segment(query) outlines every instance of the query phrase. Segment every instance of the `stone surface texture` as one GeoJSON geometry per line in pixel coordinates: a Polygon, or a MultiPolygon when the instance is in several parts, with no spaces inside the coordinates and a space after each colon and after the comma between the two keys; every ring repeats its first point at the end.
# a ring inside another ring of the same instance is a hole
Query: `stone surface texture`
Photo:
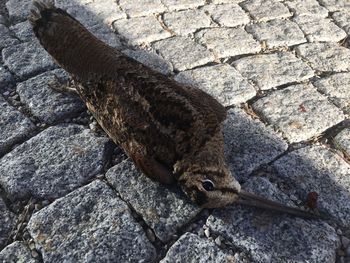
{"type": "Polygon", "coordinates": [[[163,185],[152,181],[140,173],[119,147],[112,142],[87,110],[80,98],[71,92],[75,85],[68,74],[60,68],[40,45],[27,18],[33,0],[0,0],[0,262],[216,262],[256,263],[275,262],[327,262],[350,263],[350,55],[350,0],[54,0],[56,6],[68,12],[98,38],[133,59],[185,85],[191,85],[210,94],[227,108],[227,117],[222,124],[225,145],[224,149],[227,167],[245,190],[289,206],[321,213],[327,218],[310,220],[233,204],[221,209],[202,209],[191,202],[178,185],[163,185]],[[318,202],[313,199],[318,193],[318,202]]]}
{"type": "Polygon", "coordinates": [[[284,136],[291,142],[297,142],[310,139],[311,137],[319,135],[323,131],[342,121],[345,117],[341,110],[340,110],[328,101],[326,97],[318,93],[315,88],[309,85],[297,84],[299,85],[293,85],[281,90],[273,92],[273,93],[255,102],[253,105],[254,110],[260,114],[266,121],[277,129],[283,132],[284,136]]]}

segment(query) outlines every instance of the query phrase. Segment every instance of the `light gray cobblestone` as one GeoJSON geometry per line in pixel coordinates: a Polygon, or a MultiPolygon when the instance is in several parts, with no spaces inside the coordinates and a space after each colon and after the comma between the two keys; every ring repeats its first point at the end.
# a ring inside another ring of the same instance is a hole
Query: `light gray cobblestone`
{"type": "Polygon", "coordinates": [[[258,42],[254,40],[252,36],[245,31],[241,26],[237,28],[218,28],[204,29],[199,31],[195,36],[199,42],[206,46],[210,51],[211,49],[217,58],[222,58],[240,55],[259,52],[261,50],[261,46],[258,42]]]}
{"type": "Polygon", "coordinates": [[[284,180],[289,186],[293,188],[301,200],[305,200],[308,193],[313,191],[318,193],[317,208],[321,211],[326,212],[331,218],[335,218],[339,223],[348,228],[350,225],[350,195],[349,197],[350,183],[349,177],[350,171],[350,165],[339,156],[323,146],[309,146],[289,153],[278,160],[272,165],[278,171],[278,177],[284,180]]]}
{"type": "Polygon", "coordinates": [[[76,114],[84,110],[85,106],[79,97],[75,95],[55,91],[54,88],[59,88],[65,85],[65,80],[60,78],[60,74],[62,74],[64,70],[55,70],[40,75],[18,84],[16,90],[20,97],[22,103],[24,103],[30,110],[33,115],[37,117],[40,121],[51,124],[61,120],[65,119],[74,114],[76,114]]]}
{"type": "Polygon", "coordinates": [[[346,71],[350,69],[350,50],[335,43],[307,43],[296,47],[296,51],[298,55],[302,57],[309,62],[312,68],[318,71],[323,72],[337,72],[346,71]]]}
{"type": "Polygon", "coordinates": [[[341,108],[342,110],[348,114],[350,114],[350,73],[337,73],[330,76],[323,78],[321,78],[314,82],[314,84],[320,92],[328,96],[331,101],[337,106],[341,108]]]}
{"type": "Polygon", "coordinates": [[[279,19],[275,19],[264,23],[257,23],[246,26],[246,31],[250,33],[258,40],[262,43],[265,43],[268,48],[271,48],[283,46],[291,46],[299,44],[306,42],[306,40],[303,33],[300,29],[297,24],[289,20],[279,19]]]}
{"type": "Polygon", "coordinates": [[[218,65],[210,66],[198,68],[191,70],[185,71],[178,74],[175,78],[178,82],[194,86],[203,90],[213,96],[221,103],[225,106],[228,106],[244,102],[256,95],[256,91],[253,86],[248,83],[234,68],[226,64],[220,64],[218,65]]]}
{"type": "Polygon", "coordinates": [[[197,29],[209,27],[211,25],[211,21],[210,17],[203,12],[204,11],[193,9],[188,10],[180,11],[177,12],[167,13],[163,14],[163,19],[164,23],[167,27],[178,35],[186,35],[195,32],[197,29]]]}
{"type": "Polygon", "coordinates": [[[244,179],[248,178],[249,174],[262,165],[268,163],[286,150],[288,146],[286,142],[270,128],[266,128],[260,121],[254,120],[247,114],[240,109],[230,109],[228,112],[228,116],[224,124],[223,133],[224,131],[225,148],[226,160],[233,174],[239,179],[244,179]]]}
{"type": "Polygon", "coordinates": [[[136,212],[142,216],[148,226],[152,228],[158,238],[165,242],[169,240],[176,231],[192,220],[201,209],[192,203],[178,188],[167,189],[167,187],[151,180],[137,170],[132,162],[128,159],[113,167],[107,171],[106,177],[108,181],[112,186],[120,195],[122,199],[130,204],[136,212]]]}
{"type": "MultiPolygon", "coordinates": [[[[16,219],[15,214],[12,213],[6,206],[6,205],[1,197],[0,198],[0,214],[1,212],[0,221],[0,251],[5,246],[6,242],[7,242],[12,230],[15,225],[15,221],[16,219]]],[[[0,253],[0,262],[4,262],[2,261],[1,260],[1,251],[0,253]]]]}
{"type": "Polygon", "coordinates": [[[284,2],[294,14],[294,15],[301,16],[310,16],[323,17],[327,17],[328,15],[328,11],[325,7],[321,6],[317,0],[290,0],[284,2]]]}
{"type": "Polygon", "coordinates": [[[15,34],[17,38],[24,42],[31,41],[35,38],[32,28],[29,22],[28,21],[24,21],[14,25],[15,26],[11,26],[10,29],[15,34]]]}
{"type": "Polygon", "coordinates": [[[175,10],[179,10],[193,8],[199,7],[204,5],[206,1],[204,0],[161,0],[164,5],[171,11],[175,10]]]}
{"type": "Polygon", "coordinates": [[[26,117],[9,104],[0,94],[0,109],[1,107],[0,116],[0,132],[1,136],[0,141],[0,156],[6,152],[15,144],[22,141],[24,139],[29,137],[36,129],[34,124],[26,117]]]}
{"type": "Polygon", "coordinates": [[[345,38],[348,35],[342,29],[337,26],[329,19],[324,18],[320,17],[301,16],[295,18],[294,21],[298,24],[305,34],[308,41],[311,42],[337,42],[345,38]]]}
{"type": "Polygon", "coordinates": [[[320,4],[324,6],[331,12],[339,11],[341,10],[350,11],[350,2],[349,2],[346,0],[319,0],[320,4]]]}
{"type": "Polygon", "coordinates": [[[86,9],[93,13],[94,15],[100,19],[102,19],[105,24],[111,25],[114,21],[119,19],[126,18],[126,14],[121,10],[116,1],[112,0],[104,0],[102,1],[94,1],[86,6],[86,9]]]}
{"type": "Polygon", "coordinates": [[[196,43],[189,38],[185,37],[173,37],[168,39],[162,40],[154,43],[154,48],[168,61],[173,65],[174,69],[181,71],[205,64],[214,60],[213,54],[208,51],[202,46],[196,43]]]}
{"type": "Polygon", "coordinates": [[[11,73],[0,64],[0,90],[1,90],[6,87],[7,84],[13,81],[13,77],[11,73]]]}
{"type": "Polygon", "coordinates": [[[233,65],[244,77],[249,79],[255,83],[260,89],[265,90],[269,89],[273,87],[297,81],[302,81],[311,78],[314,74],[313,70],[299,58],[295,57],[292,53],[286,52],[276,52],[278,53],[262,54],[242,58],[233,62],[233,65]]]}
{"type": "Polygon", "coordinates": [[[10,35],[10,32],[8,28],[4,25],[0,24],[0,37],[1,35],[0,42],[0,50],[6,47],[18,44],[19,42],[19,41],[10,35]]]}
{"type": "Polygon", "coordinates": [[[346,153],[347,156],[350,157],[350,128],[346,128],[340,132],[335,136],[334,141],[337,147],[346,153]]]}
{"type": "Polygon", "coordinates": [[[108,138],[97,137],[89,130],[84,128],[83,126],[70,124],[50,127],[22,144],[0,159],[0,184],[10,198],[13,200],[25,199],[31,196],[42,199],[48,199],[57,198],[64,195],[85,183],[92,178],[102,172],[105,161],[105,156],[108,149],[108,138]]]}
{"type": "Polygon", "coordinates": [[[2,250],[0,252],[0,262],[9,263],[40,263],[39,259],[33,258],[31,254],[31,252],[29,248],[25,243],[26,242],[19,241],[15,241],[15,242],[7,246],[2,250]]]}
{"type": "Polygon", "coordinates": [[[249,17],[242,9],[238,4],[232,3],[227,3],[229,4],[213,5],[209,5],[204,7],[203,10],[207,12],[215,22],[222,26],[227,27],[233,27],[241,25],[248,24],[250,21],[249,17]]]}
{"type": "Polygon", "coordinates": [[[131,17],[140,16],[146,16],[155,13],[160,13],[166,11],[166,7],[162,4],[161,0],[136,0],[132,1],[128,0],[119,0],[119,4],[124,11],[131,17]]]}
{"type": "Polygon", "coordinates": [[[142,229],[135,221],[132,217],[130,211],[125,203],[119,199],[116,195],[106,184],[99,181],[95,181],[90,184],[81,188],[54,202],[33,215],[28,224],[28,229],[36,244],[37,249],[41,252],[44,262],[124,262],[128,261],[137,262],[152,262],[155,258],[155,249],[147,239],[145,234],[142,229]]]}
{"type": "Polygon", "coordinates": [[[31,6],[32,1],[30,0],[8,0],[6,3],[6,7],[8,11],[10,19],[16,22],[26,20],[31,6]]]}
{"type": "Polygon", "coordinates": [[[291,142],[297,142],[310,139],[312,137],[318,135],[322,132],[343,120],[345,117],[343,113],[336,107],[329,102],[326,97],[318,93],[315,88],[310,85],[298,84],[300,85],[293,85],[281,90],[275,91],[269,95],[253,103],[253,108],[270,124],[279,130],[283,132],[284,136],[291,142]]]}
{"type": "Polygon", "coordinates": [[[112,24],[113,26],[117,33],[118,33],[127,39],[132,44],[138,44],[147,43],[162,39],[167,38],[171,36],[170,32],[164,30],[160,23],[155,16],[150,16],[148,17],[138,17],[127,19],[118,20],[112,24]]]}
{"type": "Polygon", "coordinates": [[[350,11],[348,12],[341,11],[337,12],[334,12],[332,15],[332,17],[337,25],[341,27],[349,36],[350,34],[350,11]]]}
{"type": "Polygon", "coordinates": [[[278,18],[286,18],[292,16],[287,7],[282,3],[278,1],[270,0],[246,0],[240,4],[243,8],[245,10],[249,12],[249,13],[253,18],[254,19],[258,21],[266,21],[278,18]]]}

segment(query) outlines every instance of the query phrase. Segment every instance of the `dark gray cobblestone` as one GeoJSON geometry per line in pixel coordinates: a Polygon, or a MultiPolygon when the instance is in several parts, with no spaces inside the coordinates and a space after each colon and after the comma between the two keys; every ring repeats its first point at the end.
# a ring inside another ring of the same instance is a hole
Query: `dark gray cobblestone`
{"type": "Polygon", "coordinates": [[[25,243],[20,241],[17,241],[13,243],[4,248],[0,253],[0,262],[9,263],[40,263],[40,260],[33,257],[29,248],[25,243]]]}
{"type": "MultiPolygon", "coordinates": [[[[4,247],[7,242],[8,242],[10,234],[15,224],[16,217],[15,216],[6,206],[6,205],[1,197],[0,198],[0,215],[1,213],[0,220],[0,249],[4,247]]],[[[0,255],[0,262],[2,262],[1,259],[1,252],[0,255]]]]}

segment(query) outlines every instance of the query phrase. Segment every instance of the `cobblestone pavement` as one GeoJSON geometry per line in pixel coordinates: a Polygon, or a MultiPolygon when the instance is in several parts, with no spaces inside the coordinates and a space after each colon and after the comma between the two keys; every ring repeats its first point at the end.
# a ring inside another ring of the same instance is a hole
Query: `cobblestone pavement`
{"type": "Polygon", "coordinates": [[[107,138],[76,95],[58,91],[70,83],[67,74],[56,66],[34,37],[26,19],[30,0],[0,0],[0,262],[267,262],[350,262],[350,40],[350,2],[346,0],[153,0],[56,0],[56,4],[75,16],[98,37],[139,61],[183,83],[195,86],[211,94],[229,109],[224,127],[227,161],[233,173],[247,190],[291,206],[306,207],[308,192],[318,192],[318,209],[330,216],[329,220],[308,220],[235,205],[223,209],[201,210],[189,201],[176,187],[168,188],[150,180],[138,172],[122,151],[107,138]]]}

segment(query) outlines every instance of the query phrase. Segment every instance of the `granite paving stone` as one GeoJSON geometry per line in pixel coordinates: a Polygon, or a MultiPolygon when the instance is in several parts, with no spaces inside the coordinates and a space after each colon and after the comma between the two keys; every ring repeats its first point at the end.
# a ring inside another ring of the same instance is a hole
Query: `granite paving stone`
{"type": "Polygon", "coordinates": [[[88,185],[78,189],[62,198],[57,200],[48,206],[33,214],[28,224],[28,229],[36,244],[37,249],[41,252],[44,262],[152,262],[155,258],[155,250],[152,244],[148,240],[140,225],[135,220],[132,216],[128,206],[116,196],[112,189],[102,182],[97,180],[88,185]]]}
{"type": "Polygon", "coordinates": [[[201,238],[194,234],[188,232],[183,235],[171,246],[166,255],[165,258],[160,261],[160,263],[185,262],[210,263],[240,263],[239,256],[238,254],[233,255],[226,253],[221,250],[217,246],[214,241],[210,241],[201,238]]]}
{"type": "Polygon", "coordinates": [[[328,101],[326,96],[320,95],[312,85],[302,84],[293,85],[281,90],[275,91],[267,96],[257,101],[252,105],[255,111],[259,114],[270,124],[280,131],[282,131],[285,137],[291,142],[298,142],[309,139],[320,134],[320,133],[342,121],[345,117],[341,110],[340,110],[328,101]]]}
{"type": "MultiPolygon", "coordinates": [[[[0,198],[0,215],[1,213],[0,220],[0,250],[5,246],[9,236],[10,236],[12,229],[15,225],[15,221],[16,219],[15,214],[12,213],[6,206],[6,205],[1,197],[0,198]]],[[[0,262],[2,262],[1,259],[1,251],[0,254],[0,262]]]]}
{"type": "Polygon", "coordinates": [[[242,58],[235,61],[232,64],[243,76],[254,82],[260,89],[265,90],[281,85],[297,81],[302,81],[310,78],[314,75],[314,71],[305,63],[301,59],[296,57],[291,52],[275,52],[277,53],[255,55],[242,58]]]}
{"type": "Polygon", "coordinates": [[[346,0],[319,0],[320,4],[327,8],[330,12],[340,11],[342,10],[346,11],[350,11],[350,2],[346,0]]]}
{"type": "Polygon", "coordinates": [[[174,79],[179,82],[199,88],[216,98],[219,102],[225,106],[242,103],[255,96],[256,92],[255,88],[251,85],[231,66],[226,64],[218,64],[218,65],[203,67],[190,70],[179,73],[174,79]]]}
{"type": "Polygon", "coordinates": [[[168,241],[178,230],[193,219],[200,210],[200,208],[192,203],[181,191],[179,187],[170,188],[153,181],[138,171],[130,160],[127,159],[107,171],[106,176],[107,180],[120,195],[123,200],[130,204],[137,213],[142,216],[147,225],[153,229],[157,237],[164,242],[168,241]]]}
{"type": "Polygon", "coordinates": [[[0,24],[0,37],[1,35],[0,42],[0,50],[4,48],[9,46],[18,44],[20,42],[12,36],[11,37],[10,30],[4,25],[0,24]]]}
{"type": "Polygon", "coordinates": [[[163,15],[163,19],[164,23],[167,27],[178,35],[186,35],[192,33],[201,28],[211,27],[211,20],[209,16],[205,14],[202,10],[194,9],[189,10],[179,11],[176,12],[166,13],[163,15]]]}
{"type": "Polygon", "coordinates": [[[317,0],[289,0],[284,2],[293,13],[297,16],[310,16],[323,17],[327,17],[328,15],[328,11],[325,7],[321,6],[317,0]]]}
{"type": "Polygon", "coordinates": [[[342,225],[348,229],[350,225],[350,182],[349,178],[350,172],[350,165],[342,158],[328,149],[322,146],[308,146],[291,152],[277,160],[273,165],[277,172],[279,178],[283,179],[289,186],[293,188],[296,193],[301,200],[305,200],[308,193],[313,191],[318,193],[317,208],[321,211],[328,214],[332,218],[337,220],[338,224],[342,225]]]}
{"type": "Polygon", "coordinates": [[[73,6],[83,6],[90,3],[94,2],[94,0],[62,0],[54,0],[56,6],[60,8],[65,8],[73,6]]]}
{"type": "Polygon", "coordinates": [[[228,111],[228,116],[224,124],[223,130],[225,143],[225,151],[226,159],[231,171],[240,181],[248,178],[249,174],[259,167],[271,161],[286,150],[288,146],[286,142],[270,128],[266,127],[258,120],[253,120],[250,116],[240,109],[233,108],[228,111]]]}
{"type": "Polygon", "coordinates": [[[0,156],[9,151],[14,144],[18,143],[32,135],[36,128],[34,124],[28,118],[18,111],[12,106],[0,95],[0,109],[1,107],[0,116],[0,132],[1,136],[0,141],[0,156]]]}
{"type": "Polygon", "coordinates": [[[207,12],[216,23],[223,27],[235,27],[241,25],[248,24],[250,21],[249,17],[239,5],[235,3],[226,3],[228,4],[213,5],[209,5],[204,7],[203,10],[207,12]]]}
{"type": "Polygon", "coordinates": [[[140,16],[146,16],[155,13],[160,13],[166,11],[166,7],[163,4],[161,0],[137,0],[133,1],[127,0],[119,0],[119,4],[124,11],[131,17],[140,16]]]}
{"type": "Polygon", "coordinates": [[[201,6],[202,6],[207,2],[204,0],[162,0],[162,2],[170,11],[177,10],[181,10],[185,9],[194,8],[201,6]]]}
{"type": "Polygon", "coordinates": [[[328,96],[331,101],[337,106],[341,108],[345,113],[350,114],[350,73],[337,73],[327,77],[321,78],[314,82],[314,84],[320,92],[328,96]]]}
{"type": "Polygon", "coordinates": [[[5,64],[9,69],[12,72],[21,78],[26,78],[50,69],[54,69],[55,65],[50,55],[41,47],[37,41],[33,42],[24,43],[17,45],[10,46],[2,50],[2,56],[5,64]]]}
{"type": "Polygon", "coordinates": [[[104,166],[109,148],[109,140],[104,137],[96,137],[91,130],[87,129],[82,126],[73,124],[63,124],[56,126],[52,126],[20,145],[0,159],[0,184],[10,198],[13,200],[25,199],[31,196],[41,199],[54,199],[64,195],[78,187],[84,184],[89,180],[103,171],[104,166]]]}
{"type": "Polygon", "coordinates": [[[165,60],[160,56],[153,50],[148,50],[138,49],[134,50],[130,49],[127,49],[122,51],[123,53],[132,58],[142,63],[143,64],[148,66],[154,70],[155,70],[162,73],[162,74],[169,75],[173,70],[172,64],[165,60]]]}
{"type": "Polygon", "coordinates": [[[17,38],[24,42],[32,41],[35,37],[32,27],[29,22],[30,21],[25,21],[16,24],[12,26],[10,26],[10,30],[14,33],[17,38]]]}
{"type": "Polygon", "coordinates": [[[91,12],[97,17],[100,19],[102,19],[105,24],[111,25],[114,21],[119,19],[126,18],[126,15],[121,9],[117,2],[113,0],[106,0],[102,1],[94,1],[91,3],[89,3],[84,7],[91,12]]]}
{"type": "Polygon", "coordinates": [[[154,43],[154,47],[160,54],[164,58],[172,64],[175,70],[181,71],[205,64],[214,60],[213,54],[207,50],[201,45],[196,43],[189,38],[185,37],[177,36],[171,38],[165,39],[154,43]]]}
{"type": "Polygon", "coordinates": [[[350,69],[350,50],[335,43],[306,43],[308,44],[303,44],[295,48],[297,55],[303,58],[308,61],[312,68],[318,71],[323,72],[337,72],[346,71],[350,69]]]}
{"type": "Polygon", "coordinates": [[[28,80],[20,83],[17,85],[16,90],[20,97],[21,102],[25,104],[34,116],[36,117],[41,121],[50,124],[56,123],[60,120],[65,119],[84,110],[85,109],[85,105],[77,95],[55,91],[54,89],[64,86],[67,80],[60,78],[60,75],[64,74],[64,71],[60,69],[44,73],[28,80]]]}
{"type": "Polygon", "coordinates": [[[334,141],[337,147],[338,147],[345,152],[348,157],[350,157],[350,128],[345,128],[335,136],[334,141]]]}
{"type": "Polygon", "coordinates": [[[147,43],[166,38],[170,37],[171,33],[163,29],[160,23],[155,16],[151,16],[147,17],[138,17],[127,19],[118,20],[113,23],[113,26],[117,33],[121,35],[127,39],[131,44],[138,44],[147,43]]]}
{"type": "Polygon", "coordinates": [[[291,46],[299,44],[306,42],[306,40],[303,33],[300,29],[297,24],[289,20],[279,19],[275,19],[264,23],[266,22],[247,25],[246,28],[247,32],[251,33],[256,39],[263,43],[265,43],[268,48],[271,48],[283,46],[291,46]]]}
{"type": "Polygon", "coordinates": [[[26,20],[29,14],[32,2],[31,0],[9,0],[7,1],[6,2],[6,7],[8,11],[10,19],[15,22],[22,21],[26,20]]]}
{"type": "Polygon", "coordinates": [[[11,73],[0,64],[0,90],[1,90],[6,87],[7,84],[12,82],[13,81],[13,77],[11,73]]]}
{"type": "Polygon", "coordinates": [[[249,34],[241,27],[236,28],[218,28],[204,29],[199,31],[195,36],[198,41],[204,45],[209,49],[212,50],[216,57],[221,58],[229,57],[246,54],[253,53],[258,53],[261,49],[261,45],[249,34]]]}
{"type": "Polygon", "coordinates": [[[282,3],[278,1],[270,0],[248,0],[241,3],[240,6],[249,13],[254,20],[263,21],[267,21],[272,19],[281,18],[286,18],[292,16],[287,7],[282,3]]]}
{"type": "Polygon", "coordinates": [[[350,12],[338,11],[340,12],[334,12],[332,15],[332,17],[337,25],[341,27],[349,36],[350,32],[350,12]]]}
{"type": "Polygon", "coordinates": [[[248,254],[251,262],[267,263],[274,262],[335,262],[335,251],[339,244],[338,238],[334,228],[323,222],[315,220],[304,220],[300,218],[292,217],[286,215],[276,214],[266,211],[243,207],[236,205],[225,209],[215,210],[211,216],[207,219],[207,224],[213,232],[232,242],[233,246],[248,254]]]}
{"type": "Polygon", "coordinates": [[[0,262],[13,263],[40,263],[40,260],[32,257],[31,252],[29,248],[26,244],[25,242],[19,241],[15,241],[15,242],[7,246],[2,250],[0,252],[0,262]]]}
{"type": "Polygon", "coordinates": [[[329,19],[318,17],[300,16],[293,19],[300,27],[303,32],[305,33],[306,37],[309,42],[337,42],[345,38],[348,35],[343,30],[336,25],[329,19]]]}

